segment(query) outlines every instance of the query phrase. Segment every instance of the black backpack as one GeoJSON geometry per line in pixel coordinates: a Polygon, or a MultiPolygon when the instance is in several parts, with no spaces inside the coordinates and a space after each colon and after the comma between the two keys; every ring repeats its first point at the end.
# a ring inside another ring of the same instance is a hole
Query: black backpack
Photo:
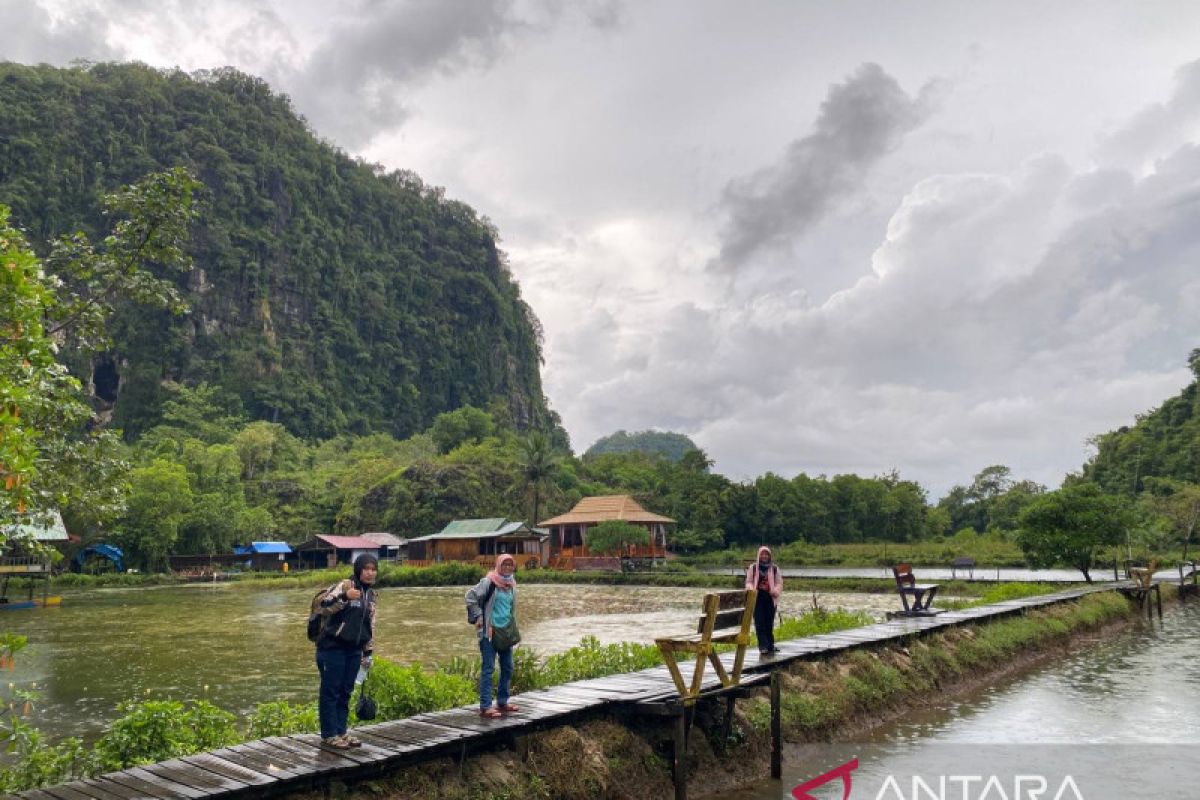
{"type": "Polygon", "coordinates": [[[336,589],[340,584],[340,582],[318,592],[313,597],[310,604],[310,614],[307,625],[307,636],[310,642],[317,642],[332,615],[321,614],[322,609],[321,602],[328,594],[336,589]]]}

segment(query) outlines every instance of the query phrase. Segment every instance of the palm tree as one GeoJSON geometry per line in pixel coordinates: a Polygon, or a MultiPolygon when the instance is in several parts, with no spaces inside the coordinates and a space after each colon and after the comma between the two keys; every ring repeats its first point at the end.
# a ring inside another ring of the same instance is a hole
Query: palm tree
{"type": "Polygon", "coordinates": [[[532,494],[533,504],[533,513],[530,525],[537,525],[543,493],[553,476],[557,473],[559,458],[552,450],[548,437],[540,431],[532,431],[525,438],[518,440],[520,455],[519,467],[525,489],[532,494]]]}

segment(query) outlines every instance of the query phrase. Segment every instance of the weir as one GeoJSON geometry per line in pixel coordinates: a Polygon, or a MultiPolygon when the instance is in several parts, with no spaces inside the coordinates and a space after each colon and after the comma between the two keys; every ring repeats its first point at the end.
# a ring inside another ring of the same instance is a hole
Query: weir
{"type": "MultiPolygon", "coordinates": [[[[468,754],[516,742],[520,736],[605,715],[667,717],[674,724],[676,798],[685,797],[686,766],[684,762],[690,705],[682,702],[667,665],[645,670],[570,683],[518,695],[520,711],[499,719],[482,719],[474,705],[354,728],[354,734],[364,741],[361,748],[336,752],[322,748],[315,733],[273,737],[63,784],[18,793],[14,796],[34,800],[204,800],[211,798],[274,797],[321,789],[336,781],[347,783],[386,776],[400,769],[447,756],[465,759],[468,754]]],[[[1008,616],[1073,600],[1093,593],[1132,588],[1124,583],[1077,588],[924,617],[901,618],[854,629],[777,643],[778,652],[769,658],[746,652],[740,686],[723,686],[718,676],[710,675],[702,686],[700,696],[722,696],[727,702],[727,724],[734,699],[770,681],[772,708],[772,774],[778,775],[781,757],[778,674],[794,662],[821,659],[844,651],[903,642],[937,630],[1008,616]]],[[[733,653],[720,656],[732,672],[733,653]]]]}

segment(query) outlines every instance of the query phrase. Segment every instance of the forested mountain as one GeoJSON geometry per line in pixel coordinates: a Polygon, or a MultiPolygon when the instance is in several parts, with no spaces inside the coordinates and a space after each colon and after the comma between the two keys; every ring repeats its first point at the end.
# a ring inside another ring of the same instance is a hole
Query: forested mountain
{"type": "Polygon", "coordinates": [[[695,443],[687,436],[679,433],[649,430],[631,433],[620,430],[596,441],[584,454],[585,459],[607,453],[642,453],[648,455],[661,455],[673,462],[679,462],[687,451],[697,449],[695,443]]]}
{"type": "Polygon", "coordinates": [[[1170,481],[1200,484],[1200,347],[1191,352],[1188,364],[1197,378],[1175,397],[1168,400],[1156,409],[1138,417],[1135,425],[1096,436],[1093,441],[1098,452],[1083,468],[1084,477],[1095,482],[1108,493],[1135,494],[1148,489],[1153,490],[1155,481],[1170,481]]]}
{"type": "Polygon", "coordinates": [[[180,284],[191,310],[185,317],[120,306],[112,326],[113,351],[75,367],[116,425],[133,437],[157,423],[167,381],[193,385],[204,382],[239,398],[250,417],[277,422],[306,439],[377,431],[403,437],[426,428],[438,413],[468,404],[504,410],[518,426],[552,427],[540,384],[540,328],[509,272],[489,221],[407,171],[391,172],[354,160],[314,135],[283,96],[253,77],[228,69],[190,75],[133,64],[102,64],[69,69],[0,64],[0,200],[35,244],[78,229],[93,237],[105,228],[99,197],[152,171],[184,165],[203,183],[200,220],[192,235],[193,270],[180,284]]]}

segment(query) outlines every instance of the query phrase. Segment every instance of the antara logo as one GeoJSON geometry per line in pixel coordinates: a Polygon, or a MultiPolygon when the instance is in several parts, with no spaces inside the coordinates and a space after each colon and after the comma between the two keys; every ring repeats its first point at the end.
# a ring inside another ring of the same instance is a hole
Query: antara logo
{"type": "Polygon", "coordinates": [[[874,800],[973,800],[1051,800],[1084,800],[1080,791],[1071,775],[1065,776],[1053,795],[1049,794],[1050,782],[1042,775],[1016,775],[1008,785],[999,776],[967,775],[943,775],[929,781],[919,776],[912,776],[909,795],[904,793],[900,784],[894,776],[889,775],[874,800]]]}
{"type": "Polygon", "coordinates": [[[794,800],[818,800],[808,793],[811,790],[829,783],[839,776],[842,780],[843,795],[841,800],[848,800],[851,790],[852,783],[851,774],[859,765],[858,759],[854,758],[842,765],[795,787],[791,793],[794,800]]]}
{"type": "MultiPolygon", "coordinates": [[[[906,794],[899,779],[888,774],[874,800],[1085,800],[1072,776],[1064,776],[1054,793],[1050,794],[1051,782],[1041,775],[1016,775],[1008,785],[997,775],[943,775],[927,780],[921,776],[912,776],[909,786],[910,792],[906,794]]],[[[840,778],[842,782],[842,800],[849,800],[852,787],[851,773],[859,767],[858,758],[853,759],[793,788],[791,794],[794,800],[819,800],[809,792],[840,778]]]]}

